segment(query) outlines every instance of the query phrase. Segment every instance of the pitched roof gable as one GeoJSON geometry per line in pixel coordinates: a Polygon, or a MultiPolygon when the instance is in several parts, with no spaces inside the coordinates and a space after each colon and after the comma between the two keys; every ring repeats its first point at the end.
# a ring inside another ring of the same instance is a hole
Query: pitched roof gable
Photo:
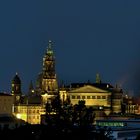
{"type": "Polygon", "coordinates": [[[69,93],[109,93],[109,91],[98,88],[90,85],[85,85],[85,86],[78,88],[77,88],[73,90],[69,91],[69,93]]]}

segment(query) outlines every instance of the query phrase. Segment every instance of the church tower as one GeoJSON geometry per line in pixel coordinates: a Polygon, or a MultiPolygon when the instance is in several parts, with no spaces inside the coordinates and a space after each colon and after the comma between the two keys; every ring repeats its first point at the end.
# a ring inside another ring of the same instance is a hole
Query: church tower
{"type": "Polygon", "coordinates": [[[16,103],[20,103],[20,99],[22,94],[21,89],[21,81],[17,73],[16,74],[12,80],[12,84],[11,91],[13,96],[14,94],[14,102],[16,103]]]}
{"type": "Polygon", "coordinates": [[[55,68],[55,60],[54,53],[52,49],[52,43],[53,42],[49,41],[47,50],[43,58],[43,62],[42,77],[42,90],[45,92],[52,94],[56,94],[58,90],[58,86],[56,77],[55,68]]]}

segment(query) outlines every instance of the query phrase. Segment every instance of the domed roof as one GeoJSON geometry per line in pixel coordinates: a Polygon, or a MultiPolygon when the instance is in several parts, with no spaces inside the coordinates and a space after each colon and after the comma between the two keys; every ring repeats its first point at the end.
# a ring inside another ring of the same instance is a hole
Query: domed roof
{"type": "Polygon", "coordinates": [[[17,73],[16,74],[12,81],[13,84],[21,84],[21,81],[17,73]]]}

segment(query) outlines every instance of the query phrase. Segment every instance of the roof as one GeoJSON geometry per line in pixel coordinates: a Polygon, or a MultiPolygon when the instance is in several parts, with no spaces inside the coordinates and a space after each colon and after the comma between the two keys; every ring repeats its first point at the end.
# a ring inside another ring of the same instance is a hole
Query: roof
{"type": "Polygon", "coordinates": [[[17,73],[16,74],[14,78],[13,77],[12,83],[17,84],[21,84],[21,81],[17,73]]]}
{"type": "Polygon", "coordinates": [[[68,86],[65,87],[68,88],[77,88],[82,87],[86,85],[90,85],[104,90],[108,90],[114,88],[111,84],[107,83],[72,83],[68,86]]]}
{"type": "Polygon", "coordinates": [[[27,105],[32,104],[41,104],[42,100],[41,101],[41,96],[37,95],[33,95],[35,96],[31,96],[27,97],[28,96],[23,97],[22,102],[22,104],[29,104],[27,105]]]}
{"type": "Polygon", "coordinates": [[[83,85],[85,86],[74,89],[70,90],[69,93],[111,93],[107,90],[106,90],[90,85],[83,85]]]}

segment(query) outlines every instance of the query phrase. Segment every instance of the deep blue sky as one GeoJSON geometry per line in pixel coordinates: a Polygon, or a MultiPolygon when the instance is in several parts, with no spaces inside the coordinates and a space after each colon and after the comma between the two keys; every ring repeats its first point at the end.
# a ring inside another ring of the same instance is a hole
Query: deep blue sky
{"type": "Polygon", "coordinates": [[[139,76],[140,56],[140,0],[23,0],[2,0],[0,3],[0,53],[1,51],[0,60],[0,90],[10,92],[10,87],[11,81],[17,71],[21,79],[23,92],[27,92],[28,86],[31,80],[35,81],[37,74],[42,70],[42,58],[46,50],[48,40],[51,39],[54,43],[54,50],[56,58],[56,70],[59,81],[63,80],[65,82],[85,82],[89,80],[94,82],[96,73],[100,74],[103,82],[109,82],[114,85],[118,84],[129,91],[135,90],[138,94],[140,90],[139,82],[140,80],[139,76]]]}

